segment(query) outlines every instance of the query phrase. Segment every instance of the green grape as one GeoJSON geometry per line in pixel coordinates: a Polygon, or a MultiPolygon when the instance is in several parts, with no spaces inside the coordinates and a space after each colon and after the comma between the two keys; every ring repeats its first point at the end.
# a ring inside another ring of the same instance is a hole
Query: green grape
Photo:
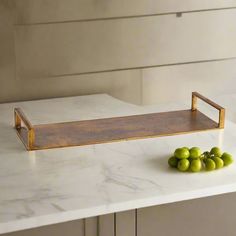
{"type": "Polygon", "coordinates": [[[216,168],[216,164],[215,163],[212,159],[208,158],[209,159],[205,159],[205,166],[207,171],[211,171],[215,169],[216,168]]]}
{"type": "Polygon", "coordinates": [[[184,146],[185,147],[181,147],[188,150],[189,152],[190,149],[188,147],[184,146]]]}
{"type": "Polygon", "coordinates": [[[179,161],[177,166],[178,170],[183,171],[187,171],[189,167],[190,164],[189,160],[185,158],[186,159],[183,159],[179,161]]]}
{"type": "Polygon", "coordinates": [[[178,159],[174,156],[173,156],[169,158],[168,161],[169,166],[175,168],[173,167],[177,167],[178,163],[178,159]]]}
{"type": "Polygon", "coordinates": [[[190,154],[188,150],[185,148],[177,148],[175,151],[174,156],[178,158],[179,159],[183,159],[188,158],[190,154]]]}
{"type": "Polygon", "coordinates": [[[210,154],[218,157],[221,157],[222,153],[219,147],[213,147],[210,152],[210,154]]]}
{"type": "Polygon", "coordinates": [[[212,157],[212,159],[215,163],[216,167],[216,169],[219,169],[223,167],[224,165],[224,164],[223,160],[219,157],[212,157]]]}
{"type": "Polygon", "coordinates": [[[201,170],[202,164],[200,159],[193,159],[191,162],[190,166],[190,170],[193,172],[199,172],[201,170]]]}
{"type": "Polygon", "coordinates": [[[233,158],[231,154],[230,156],[230,154],[225,152],[225,153],[222,154],[221,159],[223,160],[224,164],[224,166],[227,166],[231,164],[232,162],[233,164],[233,158]]]}
{"type": "Polygon", "coordinates": [[[200,157],[201,156],[201,152],[200,148],[196,147],[192,147],[189,152],[190,152],[190,157],[194,159],[200,157]]]}

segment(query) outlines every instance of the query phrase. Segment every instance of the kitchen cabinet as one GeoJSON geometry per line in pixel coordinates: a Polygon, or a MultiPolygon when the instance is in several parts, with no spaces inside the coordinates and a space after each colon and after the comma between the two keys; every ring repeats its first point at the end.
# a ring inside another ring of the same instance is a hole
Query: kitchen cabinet
{"type": "Polygon", "coordinates": [[[78,221],[73,221],[64,223],[51,225],[49,226],[45,226],[37,228],[25,230],[7,234],[0,234],[2,236],[49,236],[54,235],[59,236],[63,236],[67,235],[72,236],[85,236],[84,233],[84,229],[83,220],[76,220],[78,221]]]}
{"type": "Polygon", "coordinates": [[[236,207],[233,203],[235,200],[235,193],[231,193],[207,198],[198,199],[152,207],[141,209],[138,212],[138,236],[154,236],[158,235],[163,236],[176,236],[189,235],[196,236],[201,235],[205,236],[210,235],[220,236],[225,235],[233,236],[236,229],[236,221],[234,216],[236,211],[236,207]]]}

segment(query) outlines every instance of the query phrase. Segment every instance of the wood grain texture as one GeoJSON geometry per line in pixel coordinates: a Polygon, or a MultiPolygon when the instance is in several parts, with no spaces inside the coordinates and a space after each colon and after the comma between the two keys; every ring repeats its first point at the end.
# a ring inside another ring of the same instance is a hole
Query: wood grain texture
{"type": "Polygon", "coordinates": [[[230,0],[225,1],[217,0],[183,0],[179,1],[173,0],[103,0],[96,1],[92,0],[53,0],[55,1],[47,0],[22,0],[16,1],[17,7],[17,23],[23,24],[49,22],[56,22],[77,20],[90,19],[131,16],[135,15],[158,14],[162,13],[188,11],[232,7],[236,7],[236,0],[230,0]]]}
{"type": "MultiPolygon", "coordinates": [[[[63,147],[95,144],[100,143],[133,139],[153,137],[180,134],[214,129],[218,128],[218,124],[197,110],[181,110],[183,111],[178,111],[157,113],[120,117],[101,119],[89,120],[74,122],[60,123],[54,124],[36,125],[33,127],[35,134],[35,142],[33,146],[33,150],[63,147]]],[[[28,141],[28,133],[25,128],[17,129],[17,131],[27,147],[28,141]]]]}
{"type": "Polygon", "coordinates": [[[16,27],[16,45],[17,75],[21,78],[39,78],[51,76],[67,75],[94,72],[136,68],[151,66],[216,59],[232,57],[236,56],[236,29],[231,22],[236,21],[236,10],[228,10],[226,11],[198,12],[198,13],[185,14],[181,17],[177,18],[173,15],[126,19],[104,21],[86,22],[77,22],[61,24],[57,24],[30,26],[20,26],[16,27]]]}

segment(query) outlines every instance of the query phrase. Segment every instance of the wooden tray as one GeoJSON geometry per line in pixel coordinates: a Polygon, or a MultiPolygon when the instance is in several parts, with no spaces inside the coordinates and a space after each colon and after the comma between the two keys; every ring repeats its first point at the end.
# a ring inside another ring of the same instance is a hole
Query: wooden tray
{"type": "Polygon", "coordinates": [[[188,110],[185,110],[138,115],[111,118],[88,120],[72,122],[50,124],[38,125],[32,125],[20,108],[15,108],[14,112],[15,122],[15,128],[18,135],[24,144],[27,150],[39,150],[44,149],[64,147],[85,145],[124,140],[162,136],[181,134],[214,129],[224,128],[225,114],[225,109],[217,104],[196,92],[192,92],[192,108],[188,110]],[[219,119],[218,123],[209,118],[198,110],[197,109],[197,97],[219,110],[219,119]]]}

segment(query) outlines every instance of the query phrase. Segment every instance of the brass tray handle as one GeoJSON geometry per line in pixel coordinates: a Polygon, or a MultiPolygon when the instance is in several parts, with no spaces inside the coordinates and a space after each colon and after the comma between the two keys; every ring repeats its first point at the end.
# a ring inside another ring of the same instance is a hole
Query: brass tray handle
{"type": "Polygon", "coordinates": [[[218,127],[220,128],[224,128],[225,120],[225,109],[219,105],[207,98],[197,92],[192,92],[192,111],[197,110],[197,100],[198,98],[210,105],[217,109],[218,111],[219,109],[219,114],[218,127]]]}
{"type": "Polygon", "coordinates": [[[25,147],[29,150],[33,149],[34,144],[35,140],[35,134],[34,129],[30,122],[26,117],[20,108],[15,108],[14,110],[15,128],[17,131],[19,136],[21,137],[20,130],[21,132],[22,127],[22,123],[24,124],[27,130],[27,147],[25,147]]]}

